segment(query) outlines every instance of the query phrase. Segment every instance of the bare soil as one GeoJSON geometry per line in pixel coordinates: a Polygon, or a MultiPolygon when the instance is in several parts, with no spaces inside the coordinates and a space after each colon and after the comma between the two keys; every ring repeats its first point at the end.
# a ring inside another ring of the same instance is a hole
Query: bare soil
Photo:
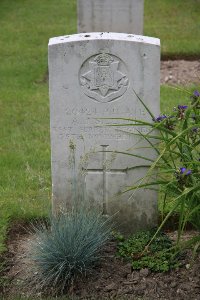
{"type": "MultiPolygon", "coordinates": [[[[133,271],[130,264],[116,256],[116,241],[113,240],[106,245],[102,252],[103,257],[87,277],[80,278],[72,285],[67,294],[72,299],[136,299],[140,300],[147,299],[158,299],[167,300],[171,299],[182,300],[190,299],[195,300],[200,300],[200,253],[196,258],[195,263],[191,263],[191,252],[188,252],[182,261],[182,266],[175,270],[164,273],[153,273],[147,269],[143,269],[139,271],[133,271]]],[[[7,269],[5,275],[9,283],[3,292],[5,299],[15,299],[16,295],[21,295],[27,299],[40,298],[42,292],[35,290],[31,283],[37,275],[30,261],[27,256],[27,249],[29,249],[30,241],[35,237],[23,229],[19,225],[15,225],[10,231],[8,243],[7,264],[7,269]]],[[[185,234],[184,239],[187,239],[197,233],[193,231],[190,231],[185,234]]],[[[176,232],[169,233],[171,238],[175,238],[176,232]]]]}
{"type": "Polygon", "coordinates": [[[185,60],[167,60],[165,61],[161,61],[161,84],[180,85],[187,86],[193,84],[199,84],[200,82],[200,60],[193,61],[185,60]]]}

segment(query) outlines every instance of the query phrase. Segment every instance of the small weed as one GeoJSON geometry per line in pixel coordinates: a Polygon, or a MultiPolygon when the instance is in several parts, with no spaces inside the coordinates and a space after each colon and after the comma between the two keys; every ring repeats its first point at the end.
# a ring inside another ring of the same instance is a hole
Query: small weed
{"type": "Polygon", "coordinates": [[[152,271],[157,272],[165,272],[177,267],[180,265],[178,258],[175,254],[172,247],[172,243],[168,236],[164,233],[160,232],[149,246],[148,248],[146,247],[152,238],[155,233],[155,230],[148,231],[142,231],[132,236],[127,239],[123,238],[123,240],[121,235],[115,237],[119,240],[117,254],[122,257],[131,261],[132,267],[133,269],[137,269],[148,268],[152,271]]]}

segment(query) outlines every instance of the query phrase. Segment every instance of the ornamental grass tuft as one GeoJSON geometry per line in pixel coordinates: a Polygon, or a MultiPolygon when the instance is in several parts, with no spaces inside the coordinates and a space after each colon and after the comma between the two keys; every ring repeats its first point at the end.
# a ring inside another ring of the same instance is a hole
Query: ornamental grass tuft
{"type": "Polygon", "coordinates": [[[80,209],[73,209],[69,212],[60,214],[59,216],[51,216],[49,224],[43,222],[34,227],[35,234],[35,238],[32,242],[31,253],[31,258],[36,266],[35,275],[37,273],[36,286],[43,290],[47,289],[49,294],[62,294],[79,275],[86,275],[91,269],[100,257],[100,251],[103,245],[107,242],[111,235],[112,228],[110,219],[93,210],[87,210],[83,207],[80,209]]]}
{"type": "Polygon", "coordinates": [[[104,216],[99,208],[95,207],[88,199],[86,194],[84,178],[83,174],[78,174],[75,167],[75,156],[76,146],[72,140],[69,144],[70,157],[69,162],[71,167],[72,179],[71,208],[61,208],[60,211],[54,214],[50,217],[49,222],[40,222],[33,226],[35,238],[32,242],[30,256],[36,267],[36,288],[49,294],[55,295],[64,293],[78,276],[86,275],[94,266],[101,256],[99,252],[112,235],[113,227],[112,217],[104,216]]]}

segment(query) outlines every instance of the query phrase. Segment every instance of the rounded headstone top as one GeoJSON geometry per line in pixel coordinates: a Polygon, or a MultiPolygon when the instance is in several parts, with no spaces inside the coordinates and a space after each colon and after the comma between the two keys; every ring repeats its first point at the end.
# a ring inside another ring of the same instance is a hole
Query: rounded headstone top
{"type": "Polygon", "coordinates": [[[151,44],[155,45],[160,46],[160,39],[156,38],[139,35],[123,33],[107,32],[93,32],[91,33],[82,33],[70,35],[56,37],[50,38],[49,42],[49,46],[56,44],[59,44],[71,42],[91,40],[112,40],[129,41],[141,43],[146,44],[151,44]]]}

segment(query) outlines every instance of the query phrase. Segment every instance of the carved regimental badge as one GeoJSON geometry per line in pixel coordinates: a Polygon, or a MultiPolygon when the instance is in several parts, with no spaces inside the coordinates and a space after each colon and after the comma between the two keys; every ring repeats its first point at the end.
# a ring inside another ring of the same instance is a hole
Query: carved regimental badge
{"type": "Polygon", "coordinates": [[[102,53],[95,56],[91,57],[86,61],[83,64],[80,70],[80,83],[82,87],[85,94],[91,98],[95,99],[96,101],[103,102],[109,102],[123,95],[126,91],[128,87],[128,79],[126,74],[126,69],[124,63],[118,58],[116,56],[105,53],[102,53]]]}

